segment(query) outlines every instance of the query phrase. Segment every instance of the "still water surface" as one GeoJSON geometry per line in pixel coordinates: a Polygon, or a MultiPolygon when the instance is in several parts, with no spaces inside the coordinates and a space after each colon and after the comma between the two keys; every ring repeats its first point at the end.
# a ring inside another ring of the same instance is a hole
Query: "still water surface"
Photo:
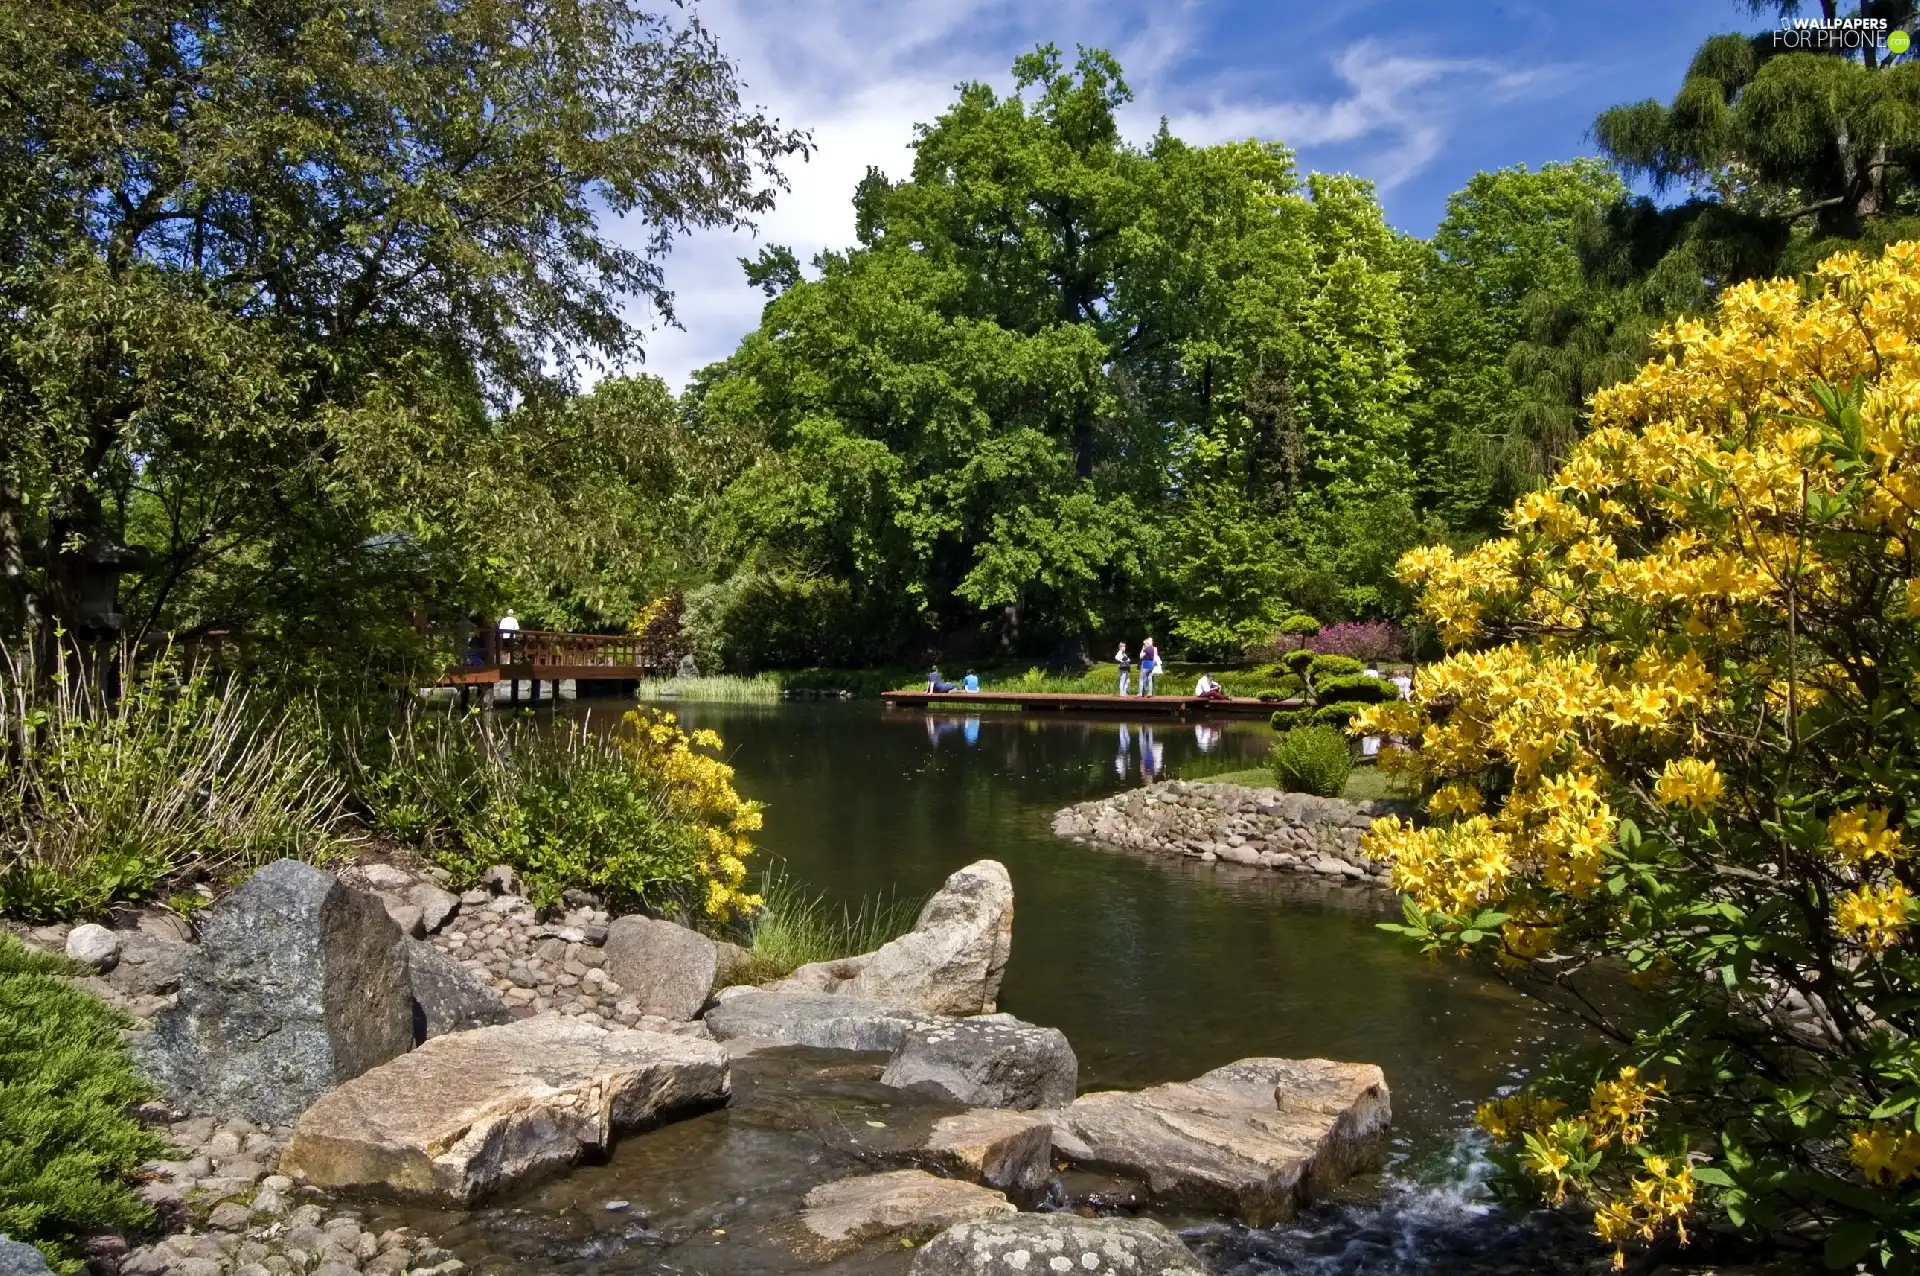
{"type": "MultiPolygon", "coordinates": [[[[1423,957],[1376,924],[1396,914],[1394,900],[1376,889],[1223,864],[1204,865],[1099,849],[1054,838],[1048,824],[1058,807],[1203,766],[1255,765],[1272,740],[1264,723],[1152,724],[995,712],[960,717],[888,710],[873,702],[801,702],[767,705],[673,704],[683,724],[719,732],[743,794],[767,804],[760,852],[806,888],[853,907],[876,894],[924,898],[958,867],[987,856],[1006,864],[1016,892],[1015,938],[999,1008],[1065,1032],[1079,1055],[1081,1089],[1132,1087],[1185,1078],[1244,1056],[1328,1057],[1381,1064],[1392,1088],[1395,1127],[1387,1175],[1354,1183],[1341,1199],[1271,1232],[1189,1217],[1169,1217],[1217,1274],[1391,1276],[1475,1270],[1535,1270],[1536,1239],[1485,1208],[1476,1189],[1486,1165],[1466,1131],[1473,1107],[1552,1046],[1557,1029],[1499,983],[1423,957]]],[[[822,1266],[795,1249],[792,1218],[806,1187],[884,1164],[886,1147],[938,1117],[925,1101],[876,1085],[873,1069],[850,1068],[821,1087],[817,1070],[758,1058],[736,1066],[734,1104],[621,1143],[610,1160],[461,1216],[406,1218],[445,1241],[483,1275],[821,1272],[902,1276],[911,1252],[867,1252],[822,1266]]],[[[572,708],[611,720],[624,706],[602,700],[572,708]]]]}

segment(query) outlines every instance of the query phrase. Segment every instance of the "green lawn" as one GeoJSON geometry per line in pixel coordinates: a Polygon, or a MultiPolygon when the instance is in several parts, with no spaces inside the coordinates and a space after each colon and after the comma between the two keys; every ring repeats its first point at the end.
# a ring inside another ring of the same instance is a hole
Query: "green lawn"
{"type": "MultiPolygon", "coordinates": [[[[1353,769],[1341,797],[1355,801],[1378,800],[1397,796],[1389,786],[1389,777],[1383,774],[1374,766],[1358,766],[1353,769]]],[[[1233,784],[1254,788],[1275,788],[1276,783],[1272,772],[1265,767],[1205,775],[1182,775],[1177,778],[1209,783],[1233,784]]]]}

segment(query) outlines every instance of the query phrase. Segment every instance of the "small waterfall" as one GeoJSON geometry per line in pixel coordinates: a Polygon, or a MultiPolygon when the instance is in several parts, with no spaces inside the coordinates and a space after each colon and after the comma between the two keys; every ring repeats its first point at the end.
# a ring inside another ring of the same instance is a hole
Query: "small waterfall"
{"type": "Polygon", "coordinates": [[[1596,1243],[1569,1221],[1548,1216],[1515,1217],[1492,1200],[1487,1184],[1494,1171],[1485,1137],[1474,1130],[1458,1135],[1442,1155],[1418,1169],[1403,1162],[1388,1173],[1377,1192],[1364,1202],[1319,1204],[1287,1224],[1264,1230],[1225,1224],[1200,1226],[1182,1234],[1218,1276],[1463,1276],[1470,1273],[1546,1273],[1566,1264],[1574,1271],[1596,1243]]]}

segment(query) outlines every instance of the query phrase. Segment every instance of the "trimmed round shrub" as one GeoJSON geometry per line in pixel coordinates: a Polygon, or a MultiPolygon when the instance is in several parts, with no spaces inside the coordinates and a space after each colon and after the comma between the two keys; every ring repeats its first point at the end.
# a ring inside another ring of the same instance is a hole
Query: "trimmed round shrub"
{"type": "Polygon", "coordinates": [[[1367,702],[1344,700],[1320,705],[1311,711],[1311,722],[1318,724],[1337,728],[1344,735],[1346,729],[1360,712],[1369,707],[1367,702]]]}
{"type": "Polygon", "coordinates": [[[1358,674],[1333,677],[1315,682],[1318,698],[1325,702],[1349,701],[1375,703],[1397,699],[1399,694],[1394,684],[1383,679],[1358,674]]]}
{"type": "Polygon", "coordinates": [[[1330,654],[1310,655],[1307,664],[1307,671],[1317,683],[1324,679],[1360,674],[1366,667],[1361,660],[1349,656],[1330,654]]]}
{"type": "Polygon", "coordinates": [[[1304,674],[1316,658],[1316,654],[1308,649],[1302,648],[1287,653],[1277,662],[1296,675],[1304,674]]]}
{"type": "Polygon", "coordinates": [[[1306,724],[1314,711],[1310,708],[1291,708],[1274,711],[1269,721],[1276,731],[1286,731],[1296,726],[1306,724]]]}
{"type": "Polygon", "coordinates": [[[1279,630],[1281,634],[1292,636],[1317,635],[1322,629],[1321,623],[1314,617],[1305,613],[1296,613],[1280,621],[1279,630]]]}
{"type": "Polygon", "coordinates": [[[1287,791],[1307,793],[1323,797],[1337,797],[1344,789],[1352,767],[1351,745],[1343,732],[1327,726],[1301,726],[1284,732],[1269,753],[1269,765],[1279,785],[1287,791]]]}

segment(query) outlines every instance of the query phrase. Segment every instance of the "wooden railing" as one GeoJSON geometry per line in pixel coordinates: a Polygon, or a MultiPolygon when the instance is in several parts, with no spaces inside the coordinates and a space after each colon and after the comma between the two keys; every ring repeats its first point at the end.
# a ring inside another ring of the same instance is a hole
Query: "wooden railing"
{"type": "Polygon", "coordinates": [[[496,663],[503,673],[525,677],[543,676],[540,671],[558,668],[576,669],[593,668],[655,670],[667,663],[663,653],[656,653],[651,642],[643,636],[580,634],[551,631],[523,630],[495,634],[496,663]]]}

